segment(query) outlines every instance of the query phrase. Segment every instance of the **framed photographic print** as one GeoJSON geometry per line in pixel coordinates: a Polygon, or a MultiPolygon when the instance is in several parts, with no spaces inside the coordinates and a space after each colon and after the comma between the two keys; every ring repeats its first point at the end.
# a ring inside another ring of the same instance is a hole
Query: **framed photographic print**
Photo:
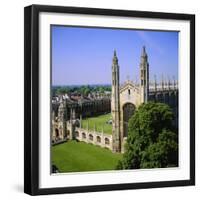
{"type": "Polygon", "coordinates": [[[190,14],[182,14],[103,9],[36,5],[25,7],[25,26],[24,30],[25,40],[25,73],[24,166],[24,192],[33,195],[100,191],[195,185],[195,16],[190,14]]]}

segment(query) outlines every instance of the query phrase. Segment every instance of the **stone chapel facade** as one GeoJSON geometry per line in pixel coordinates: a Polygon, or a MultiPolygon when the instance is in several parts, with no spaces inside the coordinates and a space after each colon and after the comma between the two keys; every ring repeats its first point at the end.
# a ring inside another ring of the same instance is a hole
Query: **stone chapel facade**
{"type": "Polygon", "coordinates": [[[148,56],[146,52],[145,47],[143,47],[139,65],[140,71],[140,80],[138,85],[129,80],[127,80],[124,84],[120,86],[120,75],[119,77],[120,72],[117,55],[115,50],[114,55],[112,63],[112,91],[111,102],[112,124],[113,146],[113,152],[124,152],[124,145],[126,141],[127,137],[128,129],[128,121],[140,104],[150,101],[167,103],[172,109],[174,113],[175,117],[175,126],[178,126],[178,86],[176,80],[172,84],[169,79],[168,82],[164,82],[164,80],[159,84],[155,80],[152,87],[149,81],[149,69],[148,56]]]}

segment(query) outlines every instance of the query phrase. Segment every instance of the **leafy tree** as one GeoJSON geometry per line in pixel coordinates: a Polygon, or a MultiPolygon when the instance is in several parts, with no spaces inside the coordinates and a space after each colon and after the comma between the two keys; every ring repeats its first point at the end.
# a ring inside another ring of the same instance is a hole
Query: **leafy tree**
{"type": "Polygon", "coordinates": [[[87,86],[86,88],[84,88],[83,94],[86,96],[88,96],[89,92],[90,94],[90,90],[87,86]]]}
{"type": "Polygon", "coordinates": [[[126,150],[121,161],[117,164],[117,169],[128,169],[151,168],[157,168],[173,166],[177,166],[178,160],[178,139],[176,131],[174,128],[172,123],[173,119],[173,115],[172,111],[168,105],[161,103],[157,103],[149,102],[149,103],[141,105],[135,113],[130,119],[128,125],[128,133],[127,142],[125,148],[126,150]]]}
{"type": "Polygon", "coordinates": [[[99,91],[100,93],[104,93],[105,91],[105,89],[102,85],[100,88],[99,86],[99,91]]]}
{"type": "Polygon", "coordinates": [[[81,86],[77,91],[86,96],[91,92],[91,90],[90,86],[86,85],[88,86],[81,86]]]}
{"type": "Polygon", "coordinates": [[[56,93],[59,94],[65,94],[69,92],[69,89],[65,87],[61,87],[57,89],[56,93]]]}
{"type": "Polygon", "coordinates": [[[53,96],[67,93],[74,93],[81,94],[85,96],[88,96],[89,93],[94,92],[98,92],[102,94],[106,92],[104,91],[111,91],[111,86],[107,86],[101,85],[97,86],[96,84],[96,86],[90,85],[83,85],[79,86],[56,86],[52,87],[52,92],[53,96]]]}

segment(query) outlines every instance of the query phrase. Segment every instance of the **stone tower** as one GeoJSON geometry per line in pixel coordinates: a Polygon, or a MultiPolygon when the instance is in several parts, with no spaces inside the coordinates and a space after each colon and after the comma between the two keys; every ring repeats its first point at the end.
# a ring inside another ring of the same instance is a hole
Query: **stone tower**
{"type": "Polygon", "coordinates": [[[76,119],[75,108],[71,108],[70,111],[70,119],[69,134],[69,139],[71,140],[75,139],[75,123],[76,119]]]}
{"type": "Polygon", "coordinates": [[[66,119],[67,121],[66,116],[66,105],[64,101],[62,99],[62,101],[59,106],[58,111],[58,123],[59,135],[60,139],[64,139],[66,136],[66,119]]]}
{"type": "Polygon", "coordinates": [[[148,58],[145,48],[145,46],[143,46],[142,51],[140,63],[140,89],[141,99],[141,103],[146,103],[148,101],[149,89],[149,67],[148,58]]]}
{"type": "Polygon", "coordinates": [[[112,62],[112,96],[111,103],[112,121],[112,128],[113,146],[113,152],[119,152],[121,151],[120,146],[120,107],[119,90],[119,70],[118,59],[116,53],[116,51],[114,51],[114,56],[112,62]]]}

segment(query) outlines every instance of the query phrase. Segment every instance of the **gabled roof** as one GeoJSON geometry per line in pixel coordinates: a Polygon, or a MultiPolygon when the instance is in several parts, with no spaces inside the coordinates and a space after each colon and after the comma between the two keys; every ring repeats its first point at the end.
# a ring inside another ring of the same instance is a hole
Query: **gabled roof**
{"type": "Polygon", "coordinates": [[[127,89],[128,88],[132,88],[138,91],[139,91],[139,87],[132,82],[132,81],[129,80],[127,81],[123,84],[120,86],[120,92],[121,92],[127,89]]]}

